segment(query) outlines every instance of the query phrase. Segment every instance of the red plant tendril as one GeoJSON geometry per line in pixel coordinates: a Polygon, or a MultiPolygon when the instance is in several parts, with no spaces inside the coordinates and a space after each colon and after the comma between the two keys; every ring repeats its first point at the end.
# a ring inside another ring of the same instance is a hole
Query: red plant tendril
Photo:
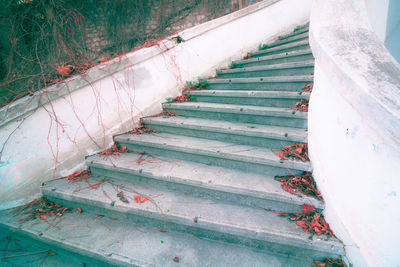
{"type": "Polygon", "coordinates": [[[309,104],[309,99],[301,99],[301,101],[297,102],[292,109],[303,112],[308,112],[309,104]]]}
{"type": "MultiPolygon", "coordinates": [[[[26,215],[26,217],[19,220],[19,224],[22,224],[28,221],[31,221],[39,218],[59,230],[62,229],[58,226],[49,222],[48,219],[52,217],[62,217],[66,213],[70,213],[74,211],[71,208],[65,207],[57,203],[49,201],[44,197],[37,199],[21,208],[22,215],[26,215]]],[[[83,211],[79,207],[76,212],[80,213],[83,211]]]]}
{"type": "Polygon", "coordinates": [[[316,183],[313,178],[311,172],[304,172],[300,175],[296,175],[276,176],[275,179],[280,182],[283,189],[288,192],[296,195],[301,196],[298,192],[299,192],[307,196],[311,196],[319,200],[323,199],[319,190],[317,190],[316,183]]]}
{"type": "Polygon", "coordinates": [[[152,117],[167,116],[180,116],[174,113],[169,112],[171,111],[164,110],[160,113],[152,116],[152,117]]]}
{"type": "Polygon", "coordinates": [[[152,155],[145,152],[146,151],[142,151],[138,153],[140,155],[138,159],[137,158],[136,163],[139,165],[143,165],[143,163],[156,163],[150,159],[152,159],[156,157],[152,155]]]}
{"type": "Polygon", "coordinates": [[[288,145],[286,146],[277,153],[275,154],[283,160],[286,160],[290,158],[305,161],[309,161],[307,144],[291,144],[293,145],[288,145]]]}
{"type": "Polygon", "coordinates": [[[314,206],[307,204],[303,204],[303,213],[280,213],[279,216],[288,217],[290,221],[295,221],[297,225],[301,227],[307,233],[320,235],[323,234],[327,235],[334,236],[333,232],[330,228],[328,223],[324,219],[322,214],[316,211],[314,206]]]}
{"type": "Polygon", "coordinates": [[[101,152],[100,155],[106,155],[104,156],[114,155],[118,155],[116,156],[122,155],[120,154],[128,151],[126,146],[121,146],[117,144],[113,144],[112,147],[101,152]]]}
{"type": "Polygon", "coordinates": [[[82,172],[77,171],[67,176],[66,179],[68,181],[76,182],[80,182],[90,177],[91,173],[90,169],[86,169],[88,170],[80,171],[82,172]]]}
{"type": "Polygon", "coordinates": [[[335,258],[325,258],[324,261],[314,261],[315,265],[319,267],[347,267],[346,263],[341,259],[335,258]]]}
{"type": "Polygon", "coordinates": [[[157,131],[151,130],[151,129],[141,124],[139,126],[135,128],[128,132],[128,133],[133,134],[139,135],[149,133],[160,133],[157,131]]]}
{"type": "Polygon", "coordinates": [[[300,90],[303,92],[312,92],[313,86],[313,84],[307,84],[300,90]]]}

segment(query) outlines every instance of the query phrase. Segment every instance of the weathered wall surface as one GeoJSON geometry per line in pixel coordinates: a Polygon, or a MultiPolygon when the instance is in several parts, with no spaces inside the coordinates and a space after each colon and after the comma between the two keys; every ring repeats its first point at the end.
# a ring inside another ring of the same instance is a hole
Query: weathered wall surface
{"type": "Polygon", "coordinates": [[[0,166],[0,208],[6,208],[27,201],[39,192],[41,183],[56,177],[64,176],[76,170],[84,169],[84,156],[101,151],[112,144],[112,136],[128,131],[136,126],[140,117],[160,112],[164,98],[178,96],[186,80],[195,80],[199,76],[206,77],[214,75],[216,68],[228,66],[231,61],[241,57],[264,41],[272,40],[277,36],[291,31],[295,26],[308,22],[312,1],[280,0],[265,0],[249,7],[220,18],[184,31],[179,34],[185,41],[177,45],[174,39],[162,41],[158,45],[131,53],[93,68],[84,76],[72,77],[62,84],[51,87],[32,96],[21,99],[0,110],[0,143],[3,147],[0,166]]]}
{"type": "Polygon", "coordinates": [[[397,228],[400,224],[400,77],[400,66],[390,54],[371,26],[366,6],[363,1],[335,0],[317,0],[312,10],[310,29],[310,40],[315,59],[314,89],[310,99],[309,120],[309,152],[313,167],[313,174],[326,202],[325,216],[336,234],[345,244],[350,261],[356,266],[400,266],[400,232],[397,228]]]}

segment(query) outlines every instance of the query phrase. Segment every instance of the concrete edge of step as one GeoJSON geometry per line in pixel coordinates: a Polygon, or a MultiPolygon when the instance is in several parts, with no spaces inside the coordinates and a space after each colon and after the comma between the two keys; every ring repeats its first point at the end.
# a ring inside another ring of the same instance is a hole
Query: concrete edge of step
{"type": "Polygon", "coordinates": [[[232,62],[233,66],[243,64],[258,62],[266,61],[276,59],[286,58],[298,56],[307,55],[312,55],[312,53],[311,49],[302,49],[300,50],[292,51],[288,52],[284,52],[282,53],[269,55],[261,56],[257,57],[257,56],[246,59],[237,60],[232,62]]]}
{"type": "MultiPolygon", "coordinates": [[[[109,203],[70,194],[54,190],[43,188],[43,194],[51,201],[55,201],[67,206],[77,205],[83,208],[90,207],[94,210],[98,209],[104,216],[115,217],[123,216],[129,220],[129,218],[133,219],[140,218],[145,221],[149,220],[161,222],[168,225],[167,227],[174,231],[182,231],[188,233],[196,234],[205,233],[209,236],[213,236],[212,239],[217,240],[227,238],[238,238],[239,242],[250,242],[259,241],[277,245],[291,247],[300,250],[304,249],[321,253],[327,253],[339,255],[343,255],[344,251],[342,244],[336,238],[327,238],[323,236],[317,237],[311,239],[306,237],[306,234],[296,235],[292,233],[267,231],[260,232],[243,226],[232,225],[228,225],[214,220],[210,221],[203,218],[194,219],[190,216],[186,216],[170,213],[166,214],[144,209],[129,208],[117,205],[109,205],[109,203]]],[[[286,218],[281,219],[286,221],[286,218]]]]}
{"type": "Polygon", "coordinates": [[[307,120],[307,113],[298,111],[292,110],[288,108],[280,108],[268,109],[261,106],[258,108],[254,108],[254,106],[241,106],[228,104],[212,103],[217,105],[200,105],[207,102],[189,102],[189,104],[183,103],[163,103],[162,105],[163,109],[170,110],[174,109],[207,112],[217,112],[237,114],[246,115],[263,116],[278,117],[283,117],[293,119],[307,120]]]}
{"type": "Polygon", "coordinates": [[[292,48],[301,47],[306,45],[310,45],[309,44],[308,38],[307,40],[303,40],[297,41],[290,43],[283,44],[278,46],[273,46],[275,47],[268,48],[251,53],[249,54],[253,57],[257,57],[258,55],[265,54],[272,52],[276,52],[278,51],[287,49],[292,48]]]}
{"type": "MultiPolygon", "coordinates": [[[[287,141],[303,143],[307,143],[307,136],[305,133],[303,137],[299,136],[294,136],[290,135],[282,129],[282,131],[257,131],[257,128],[245,131],[238,129],[227,128],[214,126],[214,127],[208,125],[184,124],[166,120],[161,121],[156,118],[150,117],[146,117],[142,119],[143,123],[147,125],[153,125],[169,127],[178,128],[176,129],[183,128],[191,130],[196,130],[211,133],[222,133],[228,135],[234,135],[247,137],[249,138],[254,137],[270,139],[274,139],[283,141],[287,141]]],[[[304,132],[300,128],[298,132],[304,132]]],[[[198,118],[193,118],[194,121],[198,118]]]]}
{"type": "Polygon", "coordinates": [[[289,63],[285,63],[266,65],[259,66],[245,67],[230,69],[217,70],[217,75],[229,74],[238,73],[250,72],[261,71],[283,70],[293,69],[312,68],[314,67],[314,61],[310,60],[309,61],[293,62],[289,63]]]}
{"type": "Polygon", "coordinates": [[[276,193],[271,190],[269,192],[263,191],[239,188],[239,187],[231,185],[223,185],[215,183],[206,183],[193,180],[187,177],[186,178],[174,176],[161,176],[152,172],[120,167],[116,164],[117,166],[107,165],[103,162],[96,161],[92,162],[88,161],[87,164],[89,168],[94,169],[94,173],[105,176],[104,173],[115,172],[112,178],[119,180],[133,181],[125,177],[139,177],[148,180],[152,180],[155,182],[161,182],[164,184],[170,184],[174,188],[176,188],[172,185],[177,185],[182,189],[186,187],[194,189],[200,189],[203,191],[210,191],[210,196],[219,195],[220,193],[225,194],[232,194],[232,197],[226,201],[231,201],[236,200],[237,196],[274,202],[278,202],[289,206],[293,206],[293,210],[299,210],[304,203],[310,204],[319,210],[323,210],[324,206],[323,202],[311,197],[303,196],[298,196],[287,193],[281,189],[281,185],[272,178],[265,177],[267,179],[271,179],[271,184],[276,182],[275,188],[280,189],[280,193],[276,193]]]}
{"type": "MultiPolygon", "coordinates": [[[[196,96],[225,97],[229,97],[248,98],[268,98],[289,99],[304,99],[309,98],[311,94],[306,92],[274,91],[257,91],[243,90],[245,91],[237,90],[200,90],[196,91],[189,91],[184,94],[196,96]]],[[[192,101],[195,102],[197,101],[192,101]]]]}
{"type": "Polygon", "coordinates": [[[154,148],[168,151],[169,150],[187,154],[194,154],[199,156],[215,158],[222,158],[227,160],[236,161],[255,164],[280,168],[288,168],[292,170],[303,171],[312,171],[310,162],[301,162],[290,160],[286,161],[282,161],[279,157],[266,159],[246,157],[241,155],[237,155],[233,153],[214,152],[214,151],[190,147],[186,147],[173,145],[166,143],[156,143],[148,141],[138,140],[133,139],[134,136],[124,135],[120,136],[116,136],[114,140],[118,143],[125,144],[130,144],[137,145],[143,147],[152,147],[154,148]]]}
{"type": "Polygon", "coordinates": [[[277,76],[267,77],[245,78],[217,78],[208,80],[209,85],[216,84],[233,84],[254,83],[281,83],[302,82],[313,82],[313,75],[293,75],[289,76],[277,76]]]}

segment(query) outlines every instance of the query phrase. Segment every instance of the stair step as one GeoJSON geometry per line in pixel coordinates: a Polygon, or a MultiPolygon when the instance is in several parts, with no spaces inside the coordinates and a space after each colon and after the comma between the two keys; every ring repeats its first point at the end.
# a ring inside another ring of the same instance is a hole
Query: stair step
{"type": "Polygon", "coordinates": [[[307,143],[307,133],[304,129],[279,127],[260,125],[254,125],[214,120],[194,118],[174,117],[149,117],[142,120],[144,124],[153,130],[161,132],[209,139],[223,141],[245,145],[248,145],[279,149],[286,145],[297,143],[307,143]]]}
{"type": "Polygon", "coordinates": [[[217,71],[217,76],[224,78],[240,78],[259,77],[282,76],[310,75],[312,75],[314,68],[314,60],[310,60],[305,62],[297,62],[268,65],[238,68],[217,71]]]}
{"type": "Polygon", "coordinates": [[[275,91],[295,91],[302,88],[305,85],[313,82],[313,75],[303,75],[301,76],[285,76],[253,78],[219,78],[208,80],[208,89],[211,90],[260,90],[264,91],[268,90],[275,91]]]}
{"type": "Polygon", "coordinates": [[[112,156],[106,157],[98,155],[89,157],[86,161],[93,175],[103,176],[112,178],[122,182],[126,181],[133,184],[137,187],[139,183],[143,187],[148,187],[152,188],[156,186],[174,190],[183,194],[205,198],[213,201],[217,199],[221,201],[259,208],[284,212],[301,212],[303,203],[314,205],[318,209],[323,209],[323,204],[319,201],[313,198],[305,196],[301,197],[291,194],[281,189],[280,183],[274,180],[272,176],[243,172],[239,170],[229,169],[218,167],[182,160],[172,160],[168,158],[158,156],[142,162],[140,160],[144,155],[132,152],[127,153],[123,153],[119,156],[112,156]]]}
{"type": "Polygon", "coordinates": [[[302,41],[297,41],[290,43],[277,46],[270,48],[264,49],[256,52],[250,53],[251,57],[258,57],[266,55],[277,54],[285,52],[288,52],[301,50],[309,48],[309,41],[307,40],[300,40],[302,41]]]}
{"type": "Polygon", "coordinates": [[[233,61],[234,68],[244,67],[261,66],[275,64],[279,64],[295,62],[301,62],[311,60],[313,60],[313,57],[311,49],[304,49],[301,50],[270,55],[257,57],[253,57],[248,59],[233,61]]]}
{"type": "Polygon", "coordinates": [[[281,39],[279,36],[279,41],[275,41],[269,44],[263,46],[264,48],[262,49],[271,48],[277,46],[302,40],[308,40],[309,34],[308,29],[307,31],[296,34],[286,38],[281,39]]]}
{"type": "MultiPolygon", "coordinates": [[[[75,253],[78,257],[87,256],[103,262],[105,264],[99,264],[85,261],[84,266],[92,267],[105,266],[146,266],[151,267],[178,266],[173,259],[178,256],[180,266],[219,266],[231,267],[233,262],[240,262],[241,266],[291,266],[311,266],[314,258],[308,257],[299,258],[288,255],[270,254],[244,246],[233,246],[228,243],[215,241],[197,237],[190,234],[175,231],[161,232],[151,225],[147,225],[122,218],[117,219],[106,216],[101,218],[96,214],[85,211],[81,213],[64,213],[59,222],[50,220],[52,224],[57,224],[60,230],[45,223],[39,218],[28,223],[18,224],[19,216],[10,216],[14,211],[7,210],[0,212],[0,226],[6,230],[23,235],[36,242],[40,241],[48,245],[52,252],[56,247],[75,253]]],[[[61,261],[52,266],[78,266],[76,259],[69,262],[61,261]]],[[[39,266],[35,264],[22,266],[39,266]]]]}
{"type": "Polygon", "coordinates": [[[293,31],[293,32],[283,36],[279,36],[279,39],[282,40],[290,38],[294,36],[308,32],[309,32],[309,25],[306,25],[302,27],[296,31],[293,31]]]}
{"type": "Polygon", "coordinates": [[[310,163],[291,160],[282,161],[271,149],[236,144],[206,139],[162,133],[139,135],[126,134],[118,136],[114,138],[117,143],[127,146],[128,149],[136,152],[143,151],[150,155],[166,157],[172,158],[180,160],[185,160],[227,168],[239,169],[243,171],[275,175],[286,175],[291,172],[299,174],[303,171],[311,171],[310,163]]]}
{"type": "Polygon", "coordinates": [[[218,90],[201,90],[197,91],[189,91],[185,94],[194,98],[196,102],[222,103],[226,104],[247,105],[260,106],[277,107],[292,108],[295,104],[303,99],[309,99],[310,95],[309,93],[298,92],[278,91],[260,91],[218,90]]]}
{"type": "Polygon", "coordinates": [[[207,119],[213,119],[234,122],[279,126],[285,127],[306,128],[307,126],[307,113],[291,110],[287,108],[256,106],[224,104],[217,103],[195,102],[185,102],[181,103],[164,103],[163,108],[173,113],[186,117],[193,117],[207,119]]]}
{"type": "MultiPolygon", "coordinates": [[[[80,190],[87,185],[86,181],[71,183],[62,179],[55,182],[51,181],[48,186],[43,187],[42,192],[50,201],[54,201],[70,207],[81,207],[84,211],[88,206],[92,210],[107,217],[113,217],[126,219],[126,225],[130,222],[141,222],[143,225],[162,228],[172,232],[182,232],[203,238],[246,246],[275,253],[293,254],[299,256],[343,255],[343,246],[335,239],[324,236],[312,237],[301,229],[296,223],[291,222],[286,218],[280,217],[277,213],[261,209],[226,203],[216,200],[212,201],[199,197],[188,195],[161,187],[154,186],[144,189],[129,190],[129,188],[141,187],[140,183],[131,184],[127,182],[122,184],[112,180],[108,180],[101,185],[101,190],[80,190]],[[136,203],[132,198],[137,195],[148,196],[150,200],[143,203],[136,203]],[[129,203],[122,202],[116,195],[122,190],[129,203]]],[[[87,182],[94,184],[102,181],[104,177],[92,177],[87,182]]]]}
{"type": "MultiPolygon", "coordinates": [[[[7,267],[15,267],[19,266],[28,267],[48,266],[53,267],[75,267],[79,266],[94,267],[109,267],[110,265],[82,255],[61,249],[59,247],[41,242],[37,239],[31,238],[26,234],[15,227],[15,224],[3,225],[2,223],[3,219],[0,218],[0,248],[6,248],[6,250],[2,250],[2,257],[0,266],[7,267]],[[23,256],[20,254],[26,254],[23,256]]],[[[0,213],[0,216],[8,216],[7,212],[13,213],[9,209],[8,211],[0,213]]]]}

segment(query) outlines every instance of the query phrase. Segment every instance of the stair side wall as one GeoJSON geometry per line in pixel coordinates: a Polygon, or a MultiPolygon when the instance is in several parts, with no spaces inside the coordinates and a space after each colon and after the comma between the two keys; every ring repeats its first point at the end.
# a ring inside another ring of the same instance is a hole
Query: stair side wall
{"type": "Polygon", "coordinates": [[[400,261],[400,232],[398,228],[400,221],[400,178],[400,66],[386,49],[371,27],[364,1],[334,1],[316,1],[313,7],[310,23],[310,42],[315,59],[314,87],[310,101],[308,126],[309,130],[308,140],[310,157],[313,167],[313,174],[325,200],[325,215],[336,235],[344,242],[349,260],[355,266],[397,266],[400,261]]]}

